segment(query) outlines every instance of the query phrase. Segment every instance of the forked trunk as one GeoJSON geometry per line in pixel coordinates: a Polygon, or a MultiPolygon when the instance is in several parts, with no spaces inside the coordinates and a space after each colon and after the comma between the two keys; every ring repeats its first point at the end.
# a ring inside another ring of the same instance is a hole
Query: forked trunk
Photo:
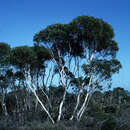
{"type": "Polygon", "coordinates": [[[49,112],[45,107],[43,103],[41,101],[33,88],[29,85],[28,85],[31,90],[34,94],[36,98],[42,107],[43,109],[47,114],[53,124],[55,123],[55,122],[51,116],[49,112]]]}
{"type": "Polygon", "coordinates": [[[73,115],[71,116],[70,120],[73,120],[75,114],[78,108],[80,102],[80,98],[81,90],[80,90],[77,97],[77,101],[76,105],[74,109],[73,115]]]}

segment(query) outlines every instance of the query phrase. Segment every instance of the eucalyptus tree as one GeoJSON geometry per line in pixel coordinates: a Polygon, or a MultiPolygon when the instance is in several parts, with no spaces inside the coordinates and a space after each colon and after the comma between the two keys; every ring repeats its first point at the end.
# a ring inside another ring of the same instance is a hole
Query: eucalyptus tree
{"type": "Polygon", "coordinates": [[[8,79],[9,77],[8,72],[10,63],[9,62],[10,50],[10,46],[6,43],[4,43],[0,42],[0,93],[2,96],[2,100],[1,102],[3,113],[6,117],[8,114],[6,106],[5,98],[8,88],[10,85],[9,79],[8,79]]]}
{"type": "Polygon", "coordinates": [[[84,71],[84,75],[82,75],[85,80],[82,84],[81,89],[83,89],[87,91],[86,94],[84,101],[82,105],[78,111],[76,117],[79,121],[80,120],[85,110],[94,91],[98,89],[101,89],[107,85],[110,86],[111,84],[111,78],[114,73],[119,72],[120,67],[121,69],[121,65],[120,63],[116,58],[116,54],[118,50],[118,46],[116,42],[113,40],[114,36],[114,32],[110,24],[109,24],[105,22],[101,19],[96,18],[87,16],[80,16],[76,18],[69,24],[72,26],[72,32],[74,39],[78,41],[82,46],[83,48],[83,52],[85,60],[85,64],[82,65],[83,71],[84,71]],[[86,78],[88,82],[86,85],[86,78]],[[108,81],[110,82],[105,82],[108,81]]]}
{"type": "MultiPolygon", "coordinates": [[[[37,46],[36,44],[33,48],[32,46],[32,48],[36,55],[36,59],[34,63],[35,64],[31,64],[31,74],[30,74],[32,78],[34,76],[36,80],[33,82],[36,82],[36,85],[35,85],[37,88],[39,92],[41,90],[43,94],[44,94],[48,102],[50,109],[51,107],[51,102],[48,95],[46,94],[48,93],[47,90],[48,79],[50,75],[50,70],[48,75],[47,73],[46,75],[46,71],[49,69],[47,63],[48,65],[50,58],[51,60],[51,56],[49,50],[45,48],[37,46]],[[46,81],[45,83],[45,79],[46,77],[46,81]]],[[[36,104],[35,111],[37,108],[37,102],[36,104]]]]}
{"type": "Polygon", "coordinates": [[[16,101],[16,107],[15,111],[16,119],[18,116],[19,122],[20,120],[20,123],[23,118],[23,115],[22,117],[20,111],[22,111],[24,115],[25,114],[28,103],[27,103],[29,99],[28,100],[29,95],[26,80],[26,75],[30,74],[29,73],[30,67],[30,63],[33,63],[35,58],[34,53],[29,47],[25,46],[21,46],[13,48],[11,50],[10,60],[14,73],[14,78],[15,82],[13,87],[12,88],[12,89],[14,92],[15,97],[16,101]]]}
{"type": "MultiPolygon", "coordinates": [[[[33,92],[35,96],[37,101],[41,104],[42,107],[48,115],[52,121],[54,124],[54,122],[49,112],[45,106],[46,105],[42,103],[36,91],[37,88],[38,90],[39,84],[38,85],[39,79],[38,81],[40,75],[41,76],[40,72],[42,69],[46,69],[44,67],[44,63],[45,61],[50,59],[49,53],[48,50],[43,48],[37,47],[20,46],[12,49],[11,57],[11,61],[12,65],[14,65],[17,70],[18,68],[18,72],[23,73],[23,76],[24,80],[22,80],[23,82],[24,89],[28,89],[28,86],[32,92],[33,92]],[[36,80],[35,80],[32,79],[35,77],[36,77],[36,80]],[[37,82],[37,84],[36,86],[35,81],[37,82]]],[[[49,99],[45,91],[42,88],[42,91],[46,97],[50,105],[50,103],[49,99]]],[[[20,78],[21,80],[21,77],[20,78]]]]}
{"type": "Polygon", "coordinates": [[[70,52],[76,53],[71,48],[71,44],[73,44],[69,41],[72,39],[68,32],[70,27],[69,25],[65,24],[54,24],[49,26],[34,36],[34,40],[36,45],[41,46],[42,46],[49,49],[51,52],[52,58],[53,64],[54,62],[54,67],[56,67],[58,71],[60,79],[59,81],[62,86],[64,89],[64,93],[61,101],[59,107],[59,114],[57,120],[58,121],[60,121],[62,115],[62,111],[66,96],[67,92],[68,87],[69,89],[69,84],[71,76],[72,76],[68,66],[66,65],[70,64],[71,60],[72,57],[70,52]]]}
{"type": "Polygon", "coordinates": [[[114,32],[110,24],[106,23],[101,19],[96,18],[87,16],[80,16],[72,20],[69,24],[57,24],[51,25],[46,28],[42,30],[34,36],[34,41],[36,45],[46,47],[44,48],[49,48],[52,54],[52,60],[54,61],[54,65],[57,65],[60,77],[60,81],[65,90],[63,96],[62,100],[59,107],[59,115],[57,120],[59,121],[61,117],[62,113],[63,103],[64,105],[67,90],[73,82],[73,85],[78,92],[77,95],[77,101],[74,110],[70,119],[71,121],[74,117],[78,120],[80,120],[83,114],[86,109],[94,91],[98,89],[100,90],[107,86],[111,86],[111,79],[113,74],[119,71],[121,67],[120,62],[116,58],[116,54],[118,50],[118,44],[113,40],[114,36],[114,32]],[[86,92],[83,103],[80,103],[80,95],[84,92],[86,92]],[[69,77],[66,70],[70,73],[69,77]]]}

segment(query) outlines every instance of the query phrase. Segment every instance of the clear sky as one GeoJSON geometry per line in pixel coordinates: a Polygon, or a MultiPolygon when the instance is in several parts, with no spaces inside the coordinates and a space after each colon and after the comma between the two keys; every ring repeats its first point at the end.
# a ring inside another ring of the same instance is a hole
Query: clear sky
{"type": "Polygon", "coordinates": [[[87,15],[96,17],[101,18],[113,26],[115,33],[115,38],[114,38],[118,43],[120,49],[118,53],[118,58],[121,62],[123,67],[120,72],[119,75],[115,75],[113,78],[113,86],[115,87],[120,86],[125,88],[126,89],[130,90],[130,35],[130,0],[0,0],[0,42],[4,42],[9,43],[12,47],[24,45],[33,45],[33,38],[34,34],[44,28],[48,25],[58,23],[68,23],[74,18],[81,15],[87,15]]]}

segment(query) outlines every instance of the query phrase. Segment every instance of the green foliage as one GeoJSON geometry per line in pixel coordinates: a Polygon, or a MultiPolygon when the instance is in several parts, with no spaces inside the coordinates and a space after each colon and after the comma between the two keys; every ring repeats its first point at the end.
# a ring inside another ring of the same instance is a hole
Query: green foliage
{"type": "Polygon", "coordinates": [[[121,65],[119,61],[114,59],[112,60],[97,60],[93,62],[92,63],[92,69],[94,70],[92,70],[95,75],[99,75],[105,79],[107,79],[111,78],[112,74],[119,72],[119,71],[121,67],[121,65]]]}
{"type": "Polygon", "coordinates": [[[48,87],[50,88],[49,92],[50,90],[50,95],[55,95],[59,98],[63,95],[64,91],[64,87],[62,86],[52,86],[48,87]]]}
{"type": "Polygon", "coordinates": [[[90,110],[92,113],[98,113],[102,112],[100,107],[99,104],[95,103],[92,99],[89,104],[90,110]]]}
{"type": "Polygon", "coordinates": [[[45,47],[49,42],[49,45],[53,51],[53,52],[57,51],[57,48],[61,50],[63,56],[66,53],[68,46],[66,42],[66,41],[68,38],[67,30],[68,26],[69,25],[63,24],[64,25],[60,24],[54,24],[49,26],[46,29],[42,30],[34,36],[34,40],[36,43],[34,44],[40,43],[38,42],[42,42],[45,43],[45,47]]]}
{"type": "Polygon", "coordinates": [[[117,111],[117,106],[111,105],[107,106],[104,108],[105,113],[116,113],[117,111]]]}
{"type": "Polygon", "coordinates": [[[10,51],[11,51],[10,45],[9,45],[6,43],[0,42],[0,64],[3,63],[10,61],[9,60],[10,51]]]}
{"type": "Polygon", "coordinates": [[[111,116],[103,113],[96,113],[95,115],[95,119],[101,121],[102,121],[107,119],[111,116]]]}
{"type": "Polygon", "coordinates": [[[125,90],[123,88],[117,87],[118,88],[114,88],[113,93],[113,98],[115,99],[115,103],[121,105],[121,104],[125,104],[127,98],[127,94],[125,90]]]}
{"type": "Polygon", "coordinates": [[[11,62],[12,64],[20,67],[21,68],[27,67],[29,64],[33,64],[35,62],[36,58],[36,56],[34,52],[31,48],[31,47],[26,46],[22,46],[20,47],[16,47],[12,49],[11,56],[11,62]]]}
{"type": "Polygon", "coordinates": [[[77,40],[81,42],[84,42],[87,47],[88,45],[89,49],[93,49],[93,47],[99,52],[103,50],[107,50],[109,46],[111,51],[112,49],[117,52],[118,48],[116,42],[113,42],[112,38],[114,37],[114,33],[112,28],[109,24],[105,22],[101,19],[96,18],[87,16],[80,16],[72,20],[72,22],[70,23],[73,29],[72,29],[74,34],[77,34],[77,40]],[[94,46],[93,44],[94,42],[94,46]]]}
{"type": "Polygon", "coordinates": [[[46,49],[48,48],[40,47],[35,45],[33,48],[32,46],[32,48],[36,54],[37,56],[37,62],[40,62],[41,64],[46,60],[50,60],[51,58],[51,54],[50,50],[46,49]]]}
{"type": "Polygon", "coordinates": [[[101,19],[96,18],[87,16],[80,16],[72,20],[72,22],[68,24],[57,24],[51,25],[42,30],[34,36],[34,40],[35,44],[39,45],[40,43],[44,43],[41,45],[46,46],[49,42],[49,46],[50,44],[52,50],[56,52],[57,48],[62,52],[62,55],[64,55],[68,53],[68,52],[73,56],[81,56],[81,58],[84,54],[82,53],[86,51],[85,49],[86,47],[90,50],[95,50],[98,52],[104,51],[106,56],[107,55],[115,56],[118,49],[117,43],[113,40],[111,39],[114,37],[114,33],[112,28],[109,24],[105,22],[101,19]],[[72,49],[70,51],[70,48],[74,48],[72,49]]]}
{"type": "Polygon", "coordinates": [[[117,123],[115,119],[111,117],[112,118],[107,119],[102,125],[101,130],[115,130],[117,123]]]}

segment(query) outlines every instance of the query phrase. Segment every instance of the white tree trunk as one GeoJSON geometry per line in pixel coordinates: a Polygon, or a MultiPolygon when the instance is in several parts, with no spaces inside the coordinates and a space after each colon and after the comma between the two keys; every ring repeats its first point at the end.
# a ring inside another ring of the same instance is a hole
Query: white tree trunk
{"type": "Polygon", "coordinates": [[[66,89],[66,84],[64,80],[64,77],[63,77],[65,74],[64,70],[64,66],[62,66],[62,70],[61,71],[59,70],[61,82],[63,86],[65,89],[62,101],[61,102],[59,108],[59,113],[57,121],[59,122],[61,118],[63,105],[65,101],[67,90],[66,91],[67,87],[66,89]]]}
{"type": "Polygon", "coordinates": [[[49,112],[45,107],[43,103],[41,101],[33,88],[28,84],[29,87],[34,94],[40,104],[44,110],[45,111],[52,122],[54,124],[55,123],[49,112]]]}
{"type": "Polygon", "coordinates": [[[86,104],[88,100],[90,88],[92,80],[92,74],[89,81],[89,82],[86,96],[84,101],[80,109],[77,113],[77,120],[78,120],[81,113],[86,105],[86,104]]]}
{"type": "Polygon", "coordinates": [[[61,102],[59,108],[59,113],[57,121],[59,122],[61,118],[62,112],[62,108],[65,100],[66,94],[66,90],[65,90],[62,101],[61,102]]]}
{"type": "Polygon", "coordinates": [[[44,90],[40,87],[43,93],[46,97],[49,104],[49,107],[52,108],[51,102],[48,96],[44,90]]]}
{"type": "Polygon", "coordinates": [[[88,98],[88,100],[86,106],[85,105],[80,115],[78,120],[80,121],[83,114],[86,109],[87,108],[92,95],[92,93],[88,98]]]}
{"type": "Polygon", "coordinates": [[[78,112],[77,113],[77,120],[79,120],[79,117],[81,113],[85,106],[88,99],[89,93],[87,93],[87,94],[84,101],[82,106],[78,112]]]}
{"type": "Polygon", "coordinates": [[[80,101],[80,96],[82,89],[81,89],[78,94],[77,98],[77,102],[75,107],[74,110],[73,114],[70,119],[71,120],[73,120],[76,110],[77,111],[80,101]]]}

